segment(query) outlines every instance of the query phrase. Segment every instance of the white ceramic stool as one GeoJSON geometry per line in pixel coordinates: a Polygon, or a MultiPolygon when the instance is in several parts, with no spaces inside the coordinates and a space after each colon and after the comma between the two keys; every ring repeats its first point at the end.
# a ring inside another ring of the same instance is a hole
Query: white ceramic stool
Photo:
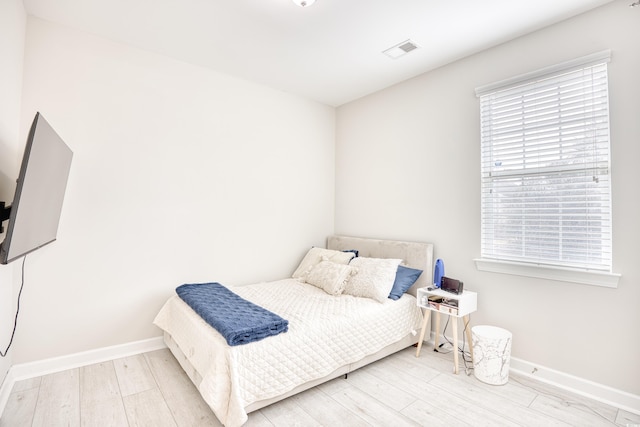
{"type": "Polygon", "coordinates": [[[499,327],[482,325],[472,327],[473,358],[474,374],[477,379],[488,384],[495,385],[502,385],[508,382],[512,337],[512,333],[499,327]]]}

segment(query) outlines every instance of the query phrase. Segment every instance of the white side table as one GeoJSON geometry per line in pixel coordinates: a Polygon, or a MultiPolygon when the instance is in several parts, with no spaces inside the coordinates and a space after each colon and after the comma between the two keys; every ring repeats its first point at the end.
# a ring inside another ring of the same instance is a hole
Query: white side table
{"type": "Polygon", "coordinates": [[[436,329],[434,348],[438,348],[440,321],[440,314],[443,313],[453,317],[452,327],[453,335],[453,340],[455,348],[454,355],[454,373],[458,375],[459,371],[458,365],[459,363],[457,346],[458,340],[458,319],[462,317],[465,328],[465,333],[472,359],[473,361],[473,351],[471,334],[471,330],[469,326],[469,314],[477,310],[477,293],[470,291],[465,291],[461,294],[455,294],[437,289],[429,290],[426,288],[419,288],[417,291],[417,302],[418,306],[425,310],[424,317],[419,340],[417,346],[416,357],[419,357],[424,338],[426,331],[426,327],[432,311],[435,313],[436,329]],[[433,302],[433,298],[446,298],[451,304],[433,302]],[[457,308],[452,307],[457,304],[457,308]]]}

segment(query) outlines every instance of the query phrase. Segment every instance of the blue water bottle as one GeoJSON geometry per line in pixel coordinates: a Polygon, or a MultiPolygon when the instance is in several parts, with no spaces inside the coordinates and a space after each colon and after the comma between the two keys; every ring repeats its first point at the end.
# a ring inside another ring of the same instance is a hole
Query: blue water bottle
{"type": "Polygon", "coordinates": [[[445,275],[444,263],[442,259],[437,259],[435,264],[434,273],[434,284],[436,288],[440,288],[441,284],[442,277],[446,276],[445,275]]]}

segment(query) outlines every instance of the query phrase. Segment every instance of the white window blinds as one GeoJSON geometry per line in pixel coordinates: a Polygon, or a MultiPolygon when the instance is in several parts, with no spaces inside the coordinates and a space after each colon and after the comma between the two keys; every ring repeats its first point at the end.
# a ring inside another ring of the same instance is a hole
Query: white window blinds
{"type": "Polygon", "coordinates": [[[610,55],[606,52],[478,89],[481,111],[481,248],[482,258],[611,272],[611,209],[609,163],[610,154],[607,63],[610,55]]]}

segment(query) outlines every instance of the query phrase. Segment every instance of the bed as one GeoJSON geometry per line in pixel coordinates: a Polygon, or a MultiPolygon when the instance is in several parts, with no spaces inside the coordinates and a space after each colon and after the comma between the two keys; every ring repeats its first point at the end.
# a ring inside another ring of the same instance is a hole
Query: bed
{"type": "MultiPolygon", "coordinates": [[[[291,278],[266,283],[228,288],[242,297],[289,320],[289,331],[244,345],[229,346],[221,334],[210,326],[177,296],[171,296],[153,322],[163,330],[166,344],[220,421],[227,427],[239,426],[245,423],[249,413],[361,367],[417,343],[422,316],[415,299],[416,289],[430,284],[433,268],[433,244],[372,239],[334,235],[327,238],[327,250],[346,252],[358,251],[358,269],[354,260],[347,261],[348,267],[339,267],[351,271],[347,284],[364,271],[367,260],[401,261],[402,266],[424,271],[415,282],[398,300],[358,297],[312,285],[312,274],[320,269],[318,262],[302,267],[312,250],[307,255],[291,278]]],[[[336,266],[323,256],[323,265],[336,266]]]]}

